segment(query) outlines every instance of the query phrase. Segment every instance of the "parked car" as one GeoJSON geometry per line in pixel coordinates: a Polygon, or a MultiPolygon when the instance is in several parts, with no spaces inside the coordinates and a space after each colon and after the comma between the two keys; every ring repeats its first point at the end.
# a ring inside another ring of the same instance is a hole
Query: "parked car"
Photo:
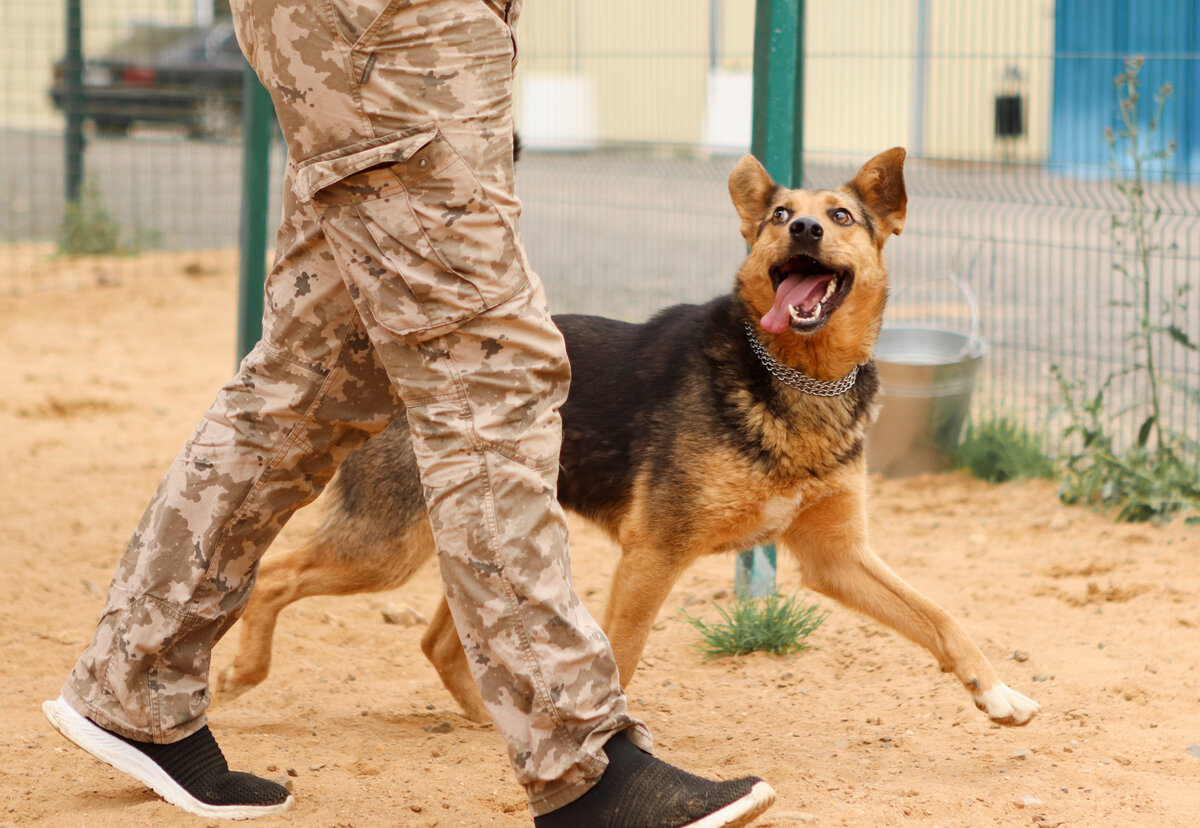
{"type": "MultiPolygon", "coordinates": [[[[100,133],[123,136],[135,122],[181,125],[193,136],[232,136],[241,123],[243,58],[230,23],[219,23],[205,27],[166,27],[146,25],[135,27],[130,36],[111,47],[101,58],[85,58],[83,72],[83,111],[100,133]]],[[[50,94],[56,108],[64,109],[64,60],[54,65],[54,79],[50,94]]]]}

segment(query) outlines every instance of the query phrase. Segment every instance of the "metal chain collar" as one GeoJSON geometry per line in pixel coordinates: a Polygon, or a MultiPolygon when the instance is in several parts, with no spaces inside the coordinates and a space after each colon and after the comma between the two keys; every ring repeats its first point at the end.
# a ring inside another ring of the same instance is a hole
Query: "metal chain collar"
{"type": "Polygon", "coordinates": [[[856,366],[848,375],[836,381],[822,381],[810,377],[781,363],[771,355],[758,339],[752,327],[748,322],[745,326],[750,346],[770,373],[785,384],[808,394],[823,397],[835,397],[844,394],[854,386],[860,366],[856,366]]]}

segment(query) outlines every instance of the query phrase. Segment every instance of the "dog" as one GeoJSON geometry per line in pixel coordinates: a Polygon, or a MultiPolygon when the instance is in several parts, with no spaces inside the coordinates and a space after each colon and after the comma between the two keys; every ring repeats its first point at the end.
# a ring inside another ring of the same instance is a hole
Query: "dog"
{"type": "MultiPolygon", "coordinates": [[[[641,325],[581,314],[554,317],[566,341],[573,377],[562,413],[564,428],[558,495],[564,507],[598,524],[622,549],[602,623],[614,650],[622,684],[629,685],[657,614],[681,573],[700,556],[735,551],[774,539],[798,563],[806,586],[891,628],[930,651],[943,671],[954,673],[980,709],[999,724],[1023,725],[1036,715],[1038,704],[1004,684],[972,639],[950,615],[906,583],[870,550],[867,538],[865,432],[874,415],[878,380],[872,357],[889,291],[884,242],[904,229],[907,207],[902,148],[893,148],[869,160],[848,183],[834,190],[789,189],[775,183],[755,157],[744,156],[729,175],[729,191],[749,250],[730,293],[702,305],[674,305],[641,325]]],[[[327,516],[312,538],[292,552],[265,558],[241,624],[239,651],[217,682],[218,697],[235,698],[267,677],[276,616],[289,604],[308,595],[354,593],[399,588],[435,551],[406,422],[402,416],[347,457],[326,494],[327,516]]],[[[422,639],[422,649],[469,719],[488,720],[444,599],[422,639]]]]}

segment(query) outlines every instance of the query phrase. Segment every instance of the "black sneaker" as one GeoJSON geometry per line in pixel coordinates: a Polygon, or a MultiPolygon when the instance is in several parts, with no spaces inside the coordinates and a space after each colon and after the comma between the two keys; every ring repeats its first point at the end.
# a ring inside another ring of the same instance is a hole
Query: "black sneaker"
{"type": "Polygon", "coordinates": [[[96,758],[127,774],[153,790],[168,802],[190,813],[207,818],[246,819],[283,813],[293,805],[293,798],[286,788],[276,783],[245,773],[231,771],[208,726],[178,742],[164,745],[131,740],[100,727],[74,710],[61,698],[43,703],[43,711],[50,722],[64,737],[96,758]]]}
{"type": "Polygon", "coordinates": [[[610,762],[599,782],[578,799],[563,807],[535,819],[535,828],[737,828],[748,824],[773,804],[775,793],[767,783],[756,777],[718,782],[691,775],[640,750],[622,733],[617,733],[604,747],[610,762]]]}

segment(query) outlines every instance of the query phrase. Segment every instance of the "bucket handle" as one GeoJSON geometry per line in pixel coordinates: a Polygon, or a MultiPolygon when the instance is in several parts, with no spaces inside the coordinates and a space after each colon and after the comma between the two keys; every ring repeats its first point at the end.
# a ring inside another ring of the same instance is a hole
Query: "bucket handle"
{"type": "MultiPolygon", "coordinates": [[[[977,297],[963,278],[953,271],[949,271],[940,276],[930,277],[904,286],[895,293],[899,295],[911,288],[945,279],[953,282],[962,294],[967,305],[970,319],[970,329],[968,339],[957,356],[961,357],[966,356],[972,351],[974,343],[983,341],[979,338],[979,331],[980,317],[977,297]]],[[[973,270],[979,255],[978,249],[968,263],[966,269],[968,274],[973,270]]]]}

